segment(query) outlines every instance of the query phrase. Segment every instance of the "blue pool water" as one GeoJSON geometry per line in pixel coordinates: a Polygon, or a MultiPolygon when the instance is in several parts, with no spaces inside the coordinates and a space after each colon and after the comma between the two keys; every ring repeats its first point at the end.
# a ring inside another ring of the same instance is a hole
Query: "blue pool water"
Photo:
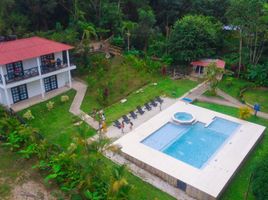
{"type": "Polygon", "coordinates": [[[175,113],[174,116],[176,119],[183,121],[189,121],[193,119],[193,116],[191,114],[184,112],[177,112],[179,113],[175,113]]]}
{"type": "Polygon", "coordinates": [[[213,122],[207,127],[205,127],[205,124],[198,122],[192,125],[182,125],[174,124],[169,122],[148,137],[142,141],[142,143],[152,148],[157,150],[193,166],[197,168],[201,168],[211,157],[227,139],[229,137],[237,130],[240,124],[227,120],[220,118],[215,118],[213,122]]]}

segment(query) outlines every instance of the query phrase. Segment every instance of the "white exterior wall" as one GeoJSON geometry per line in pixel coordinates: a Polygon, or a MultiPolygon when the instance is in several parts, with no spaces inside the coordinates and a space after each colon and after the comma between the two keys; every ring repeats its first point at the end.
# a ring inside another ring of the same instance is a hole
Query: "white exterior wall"
{"type": "Polygon", "coordinates": [[[55,60],[59,59],[58,58],[62,60],[63,60],[62,57],[62,52],[56,52],[58,53],[54,53],[55,60]]]}
{"type": "Polygon", "coordinates": [[[4,89],[0,88],[0,104],[5,105],[7,105],[7,102],[6,101],[4,89]]]}
{"type": "Polygon", "coordinates": [[[28,95],[29,98],[36,96],[41,94],[41,89],[40,82],[39,80],[37,81],[31,82],[27,84],[25,85],[27,85],[28,95]]]}
{"type": "Polygon", "coordinates": [[[23,61],[23,68],[24,70],[28,69],[39,66],[37,64],[37,60],[35,57],[34,59],[30,59],[26,60],[23,61]]]}
{"type": "Polygon", "coordinates": [[[58,88],[62,87],[68,84],[69,79],[68,78],[68,72],[64,72],[64,73],[57,74],[58,88]]]}
{"type": "MultiPolygon", "coordinates": [[[[6,86],[9,100],[10,104],[13,104],[13,100],[11,92],[11,88],[15,86],[20,86],[18,85],[26,84],[27,86],[28,98],[34,97],[42,94],[42,91],[40,83],[40,79],[53,75],[57,75],[57,80],[58,88],[65,87],[63,86],[69,85],[69,74],[68,70],[72,70],[76,68],[76,66],[71,66],[70,68],[66,68],[47,74],[38,76],[31,78],[33,80],[27,79],[17,82],[11,83],[7,85],[6,86]]],[[[37,60],[38,59],[34,58],[32,59],[24,60],[23,62],[23,66],[24,70],[30,68],[37,67],[37,60]]],[[[0,104],[7,105],[6,97],[5,94],[5,90],[2,88],[0,88],[0,104]]],[[[54,53],[55,59],[59,58],[63,60],[62,52],[56,52],[58,53],[54,53]]],[[[6,65],[0,65],[3,69],[3,72],[5,76],[6,74],[6,65]]]]}

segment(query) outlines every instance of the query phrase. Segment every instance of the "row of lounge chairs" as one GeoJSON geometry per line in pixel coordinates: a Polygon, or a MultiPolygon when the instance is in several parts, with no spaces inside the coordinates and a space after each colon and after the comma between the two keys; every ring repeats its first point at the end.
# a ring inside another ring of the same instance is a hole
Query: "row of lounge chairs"
{"type": "MultiPolygon", "coordinates": [[[[144,108],[148,111],[152,110],[152,107],[157,107],[159,102],[161,104],[165,101],[158,96],[156,98],[152,100],[148,103],[146,103],[144,104],[144,108]]],[[[143,115],[145,113],[145,109],[144,111],[141,106],[137,106],[137,108],[136,112],[132,111],[129,114],[130,118],[135,119],[133,120],[137,119],[138,115],[137,114],[143,115]]],[[[129,124],[131,121],[127,115],[123,115],[122,118],[124,123],[129,124]]],[[[115,121],[114,122],[114,126],[120,129],[121,129],[121,123],[117,120],[115,121]]]]}

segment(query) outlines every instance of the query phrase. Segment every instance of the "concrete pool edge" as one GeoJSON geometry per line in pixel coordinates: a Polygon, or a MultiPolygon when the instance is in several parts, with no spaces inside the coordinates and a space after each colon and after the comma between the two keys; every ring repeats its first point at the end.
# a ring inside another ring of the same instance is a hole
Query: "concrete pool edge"
{"type": "MultiPolygon", "coordinates": [[[[265,129],[265,127],[238,119],[233,117],[195,106],[179,102],[176,103],[166,110],[155,116],[147,122],[138,127],[132,132],[118,140],[114,143],[122,146],[122,152],[131,158],[131,157],[148,165],[155,169],[160,170],[161,173],[164,173],[174,178],[173,183],[175,179],[180,180],[187,183],[188,187],[192,187],[198,191],[199,197],[203,193],[212,197],[215,199],[220,196],[237,170],[245,160],[262,135],[265,129]],[[198,170],[194,169],[186,164],[168,157],[149,148],[142,146],[139,142],[151,134],[171,118],[166,116],[174,112],[174,110],[179,111],[187,111],[196,112],[192,114],[199,113],[199,118],[202,117],[202,122],[208,122],[215,116],[219,117],[240,123],[244,126],[232,141],[224,146],[223,150],[221,150],[209,164],[209,166],[204,169],[198,170]],[[234,147],[238,144],[237,148],[234,147]]],[[[207,195],[204,199],[208,199],[207,195]]],[[[191,196],[195,196],[192,193],[191,196]]]]}

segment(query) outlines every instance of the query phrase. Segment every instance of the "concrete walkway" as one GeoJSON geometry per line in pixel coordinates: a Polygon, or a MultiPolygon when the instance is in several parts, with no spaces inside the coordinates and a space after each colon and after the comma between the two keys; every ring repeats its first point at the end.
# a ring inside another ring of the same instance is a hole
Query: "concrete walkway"
{"type": "Polygon", "coordinates": [[[38,95],[12,105],[11,108],[16,112],[23,110],[32,106],[39,103],[46,101],[63,93],[64,93],[71,89],[67,86],[63,86],[65,87],[62,87],[52,91],[46,93],[44,98],[42,98],[42,95],[38,95]]]}
{"type": "Polygon", "coordinates": [[[99,125],[97,121],[96,121],[90,116],[84,112],[80,109],[82,103],[87,90],[87,85],[81,81],[75,80],[74,79],[72,86],[72,88],[76,90],[77,91],[76,96],[75,96],[70,108],[69,111],[73,114],[79,117],[93,128],[96,130],[100,129],[99,128],[99,125]]]}
{"type": "MultiPolygon", "coordinates": [[[[246,106],[248,106],[252,108],[252,106],[245,104],[242,103],[233,97],[231,96],[219,89],[217,89],[217,94],[223,98],[223,99],[211,97],[207,97],[202,95],[197,98],[197,100],[205,102],[212,103],[220,105],[229,106],[238,108],[246,106]]],[[[260,112],[258,112],[258,117],[265,118],[263,119],[268,119],[268,113],[260,112]]]]}
{"type": "Polygon", "coordinates": [[[192,99],[193,101],[200,97],[201,95],[207,91],[209,86],[207,82],[206,81],[202,83],[198,85],[198,86],[191,90],[180,98],[181,99],[185,97],[186,98],[192,99]]]}

